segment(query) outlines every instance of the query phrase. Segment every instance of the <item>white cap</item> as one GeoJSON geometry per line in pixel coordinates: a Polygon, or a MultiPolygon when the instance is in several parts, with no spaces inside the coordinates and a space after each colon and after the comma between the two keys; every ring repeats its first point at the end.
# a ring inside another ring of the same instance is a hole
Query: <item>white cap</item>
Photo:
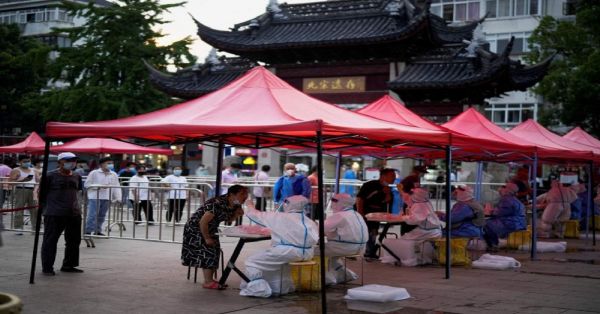
{"type": "Polygon", "coordinates": [[[58,160],[68,160],[77,158],[78,157],[74,154],[70,152],[63,152],[58,155],[58,160]]]}
{"type": "Polygon", "coordinates": [[[336,194],[332,196],[331,203],[331,208],[333,212],[339,212],[344,210],[354,205],[354,200],[349,194],[343,193],[339,193],[341,194],[336,194]]]}
{"type": "Polygon", "coordinates": [[[429,200],[429,192],[427,189],[423,188],[413,188],[412,191],[411,198],[413,202],[424,202],[429,200]]]}
{"type": "Polygon", "coordinates": [[[308,205],[309,201],[307,198],[301,195],[295,195],[285,199],[283,206],[284,213],[285,212],[292,213],[303,212],[306,206],[308,205]]]}

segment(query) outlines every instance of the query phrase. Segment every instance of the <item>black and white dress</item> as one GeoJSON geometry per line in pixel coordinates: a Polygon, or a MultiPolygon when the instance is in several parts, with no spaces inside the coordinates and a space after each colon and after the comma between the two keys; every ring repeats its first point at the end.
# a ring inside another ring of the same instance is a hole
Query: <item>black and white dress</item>
{"type": "Polygon", "coordinates": [[[181,259],[184,266],[188,266],[199,267],[205,269],[218,269],[220,248],[219,238],[217,234],[219,224],[224,221],[229,221],[232,217],[235,210],[228,207],[227,196],[223,195],[209,200],[193,214],[186,224],[184,229],[182,251],[181,259]],[[208,225],[210,235],[216,241],[216,245],[212,247],[207,246],[201,232],[199,223],[204,214],[208,212],[212,213],[215,217],[208,225]]]}

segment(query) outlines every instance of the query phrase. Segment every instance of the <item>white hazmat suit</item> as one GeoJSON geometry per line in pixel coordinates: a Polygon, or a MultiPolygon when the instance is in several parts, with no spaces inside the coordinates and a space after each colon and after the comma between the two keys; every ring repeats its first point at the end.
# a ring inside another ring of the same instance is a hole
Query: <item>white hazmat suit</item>
{"type": "MultiPolygon", "coordinates": [[[[431,263],[433,255],[433,248],[429,245],[423,244],[425,240],[440,238],[442,234],[442,229],[445,225],[437,216],[429,199],[429,194],[428,190],[421,188],[414,188],[411,197],[411,204],[408,210],[409,214],[402,216],[402,220],[408,224],[417,226],[415,229],[405,234],[399,239],[387,239],[383,242],[400,258],[402,266],[415,266],[421,264],[431,263]]],[[[393,261],[387,254],[383,261],[388,262],[393,261]]]]}
{"type": "Polygon", "coordinates": [[[356,274],[349,270],[345,271],[343,263],[340,261],[340,257],[351,255],[362,255],[369,237],[368,230],[364,218],[353,209],[354,199],[348,194],[335,194],[331,200],[331,207],[333,214],[329,216],[324,223],[325,234],[327,238],[327,243],[325,247],[325,255],[329,257],[334,257],[329,260],[329,270],[327,273],[327,284],[332,284],[341,283],[345,280],[354,280],[358,278],[356,274]]]}
{"type": "Polygon", "coordinates": [[[570,188],[564,187],[557,181],[553,181],[551,188],[548,192],[539,196],[537,200],[546,205],[543,212],[538,232],[539,237],[550,237],[553,227],[554,227],[556,233],[555,235],[560,238],[564,237],[564,232],[563,223],[570,219],[571,212],[571,208],[570,204],[577,199],[577,194],[570,188]]]}
{"type": "Polygon", "coordinates": [[[303,196],[297,195],[286,199],[282,207],[284,212],[264,212],[256,210],[251,203],[247,203],[246,216],[252,221],[271,230],[271,247],[249,257],[245,263],[247,275],[251,282],[242,282],[240,295],[247,296],[268,297],[272,294],[284,294],[295,291],[292,282],[288,262],[305,261],[313,258],[313,249],[319,238],[317,224],[304,215],[304,210],[310,201],[303,196]]]}

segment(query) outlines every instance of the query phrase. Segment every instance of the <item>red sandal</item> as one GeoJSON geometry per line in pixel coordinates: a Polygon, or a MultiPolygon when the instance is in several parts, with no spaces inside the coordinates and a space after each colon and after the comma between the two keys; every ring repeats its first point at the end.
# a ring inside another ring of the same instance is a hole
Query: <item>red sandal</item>
{"type": "Polygon", "coordinates": [[[224,290],[225,288],[220,286],[218,282],[217,282],[214,281],[209,284],[203,284],[203,286],[202,287],[206,289],[219,290],[224,290]]]}

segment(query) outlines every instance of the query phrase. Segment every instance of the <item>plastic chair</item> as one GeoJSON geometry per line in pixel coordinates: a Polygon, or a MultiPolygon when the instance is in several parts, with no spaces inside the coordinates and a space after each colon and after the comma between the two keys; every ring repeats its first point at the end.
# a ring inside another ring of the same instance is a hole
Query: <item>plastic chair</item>
{"type": "MultiPolygon", "coordinates": [[[[304,261],[291,262],[287,264],[291,267],[298,267],[298,286],[296,290],[299,292],[302,292],[302,269],[305,267],[310,267],[309,275],[310,273],[309,287],[313,287],[313,279],[312,277],[313,267],[318,264],[313,260],[304,261]]],[[[286,266],[283,264],[280,269],[280,278],[279,295],[283,294],[282,293],[283,273],[283,268],[286,266]]]]}
{"type": "MultiPolygon", "coordinates": [[[[221,248],[220,250],[220,254],[221,268],[221,275],[223,274],[224,266],[224,253],[221,248]]],[[[195,266],[194,269],[194,283],[197,283],[197,280],[198,266],[195,266]]],[[[191,270],[192,265],[188,265],[187,280],[190,280],[191,270]]],[[[216,277],[216,272],[215,275],[216,277]]],[[[213,278],[216,279],[218,278],[213,278]]]]}

